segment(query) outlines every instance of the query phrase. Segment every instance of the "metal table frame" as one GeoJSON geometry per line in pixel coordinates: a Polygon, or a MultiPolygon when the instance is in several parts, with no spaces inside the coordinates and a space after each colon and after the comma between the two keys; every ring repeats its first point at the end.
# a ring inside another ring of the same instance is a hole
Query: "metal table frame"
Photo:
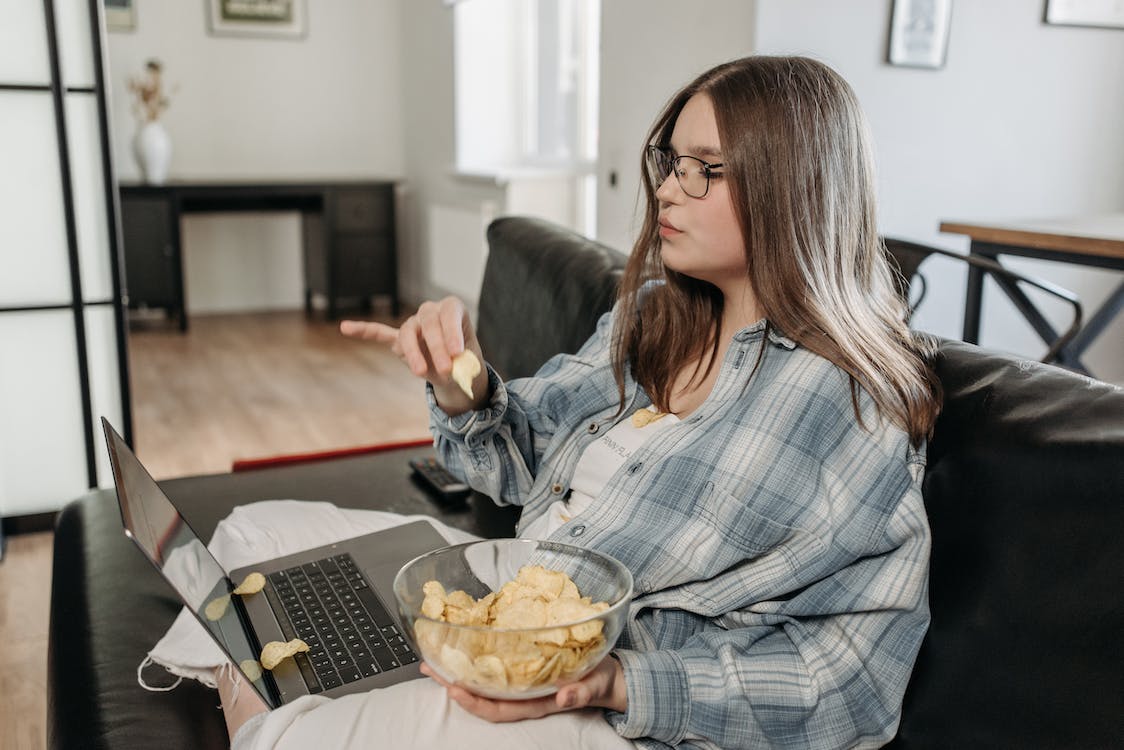
{"type": "MultiPolygon", "coordinates": [[[[1119,271],[1124,271],[1124,235],[1103,237],[1074,235],[1065,230],[1079,226],[1079,220],[1058,223],[1058,230],[1047,229],[1044,222],[1031,222],[994,225],[941,222],[940,231],[971,236],[970,254],[998,262],[1001,255],[1017,256],[1119,271]]],[[[1057,362],[1065,367],[1090,374],[1080,357],[1096,337],[1102,333],[1112,319],[1124,309],[1124,282],[1121,282],[1108,298],[1090,317],[1074,338],[1058,352],[1057,362]]],[[[1058,338],[1058,334],[1036,306],[1014,282],[997,274],[989,274],[1042,339],[1048,343],[1058,338]]],[[[969,343],[979,343],[984,276],[989,273],[983,268],[971,266],[968,273],[963,331],[963,340],[969,343]]],[[[1124,227],[1124,215],[1120,215],[1120,223],[1124,227]]]]}

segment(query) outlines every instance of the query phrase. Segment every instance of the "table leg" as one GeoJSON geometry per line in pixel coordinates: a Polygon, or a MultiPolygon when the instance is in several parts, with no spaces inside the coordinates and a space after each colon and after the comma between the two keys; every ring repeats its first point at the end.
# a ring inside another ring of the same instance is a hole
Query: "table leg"
{"type": "Polygon", "coordinates": [[[1112,319],[1124,309],[1124,282],[1122,282],[1088,321],[1069,344],[1061,352],[1069,358],[1076,359],[1108,325],[1112,319]]]}
{"type": "MultiPolygon", "coordinates": [[[[980,336],[980,322],[983,286],[985,271],[975,266],[969,266],[967,279],[962,339],[967,343],[978,344],[980,336]]],[[[970,253],[978,255],[970,247],[970,253]]],[[[995,259],[984,255],[990,259],[995,259]]]]}

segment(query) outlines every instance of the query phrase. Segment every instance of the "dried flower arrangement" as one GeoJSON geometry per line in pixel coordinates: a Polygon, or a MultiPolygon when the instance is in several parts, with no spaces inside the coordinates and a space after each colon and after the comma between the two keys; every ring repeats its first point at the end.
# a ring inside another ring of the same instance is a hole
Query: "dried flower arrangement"
{"type": "Polygon", "coordinates": [[[156,59],[151,59],[146,62],[144,76],[131,78],[128,83],[128,88],[136,97],[133,109],[137,117],[143,122],[154,122],[169,105],[171,100],[163,92],[162,71],[162,63],[156,59]]]}

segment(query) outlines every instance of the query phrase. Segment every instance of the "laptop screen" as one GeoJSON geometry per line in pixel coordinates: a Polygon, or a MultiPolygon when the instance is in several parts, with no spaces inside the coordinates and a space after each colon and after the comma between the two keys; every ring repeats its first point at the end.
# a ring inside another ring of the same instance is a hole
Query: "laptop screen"
{"type": "Polygon", "coordinates": [[[127,534],[141,549],[210,634],[269,706],[277,706],[262,677],[243,613],[234,601],[233,587],[225,572],[112,426],[103,417],[102,422],[107,441],[123,523],[127,534]],[[249,670],[243,663],[247,661],[256,662],[249,670]]]}

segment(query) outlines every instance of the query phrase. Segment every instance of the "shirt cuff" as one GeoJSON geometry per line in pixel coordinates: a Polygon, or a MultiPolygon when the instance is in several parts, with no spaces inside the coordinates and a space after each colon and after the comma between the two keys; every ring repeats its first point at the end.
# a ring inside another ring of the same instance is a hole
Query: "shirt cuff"
{"type": "Polygon", "coordinates": [[[471,447],[479,441],[475,439],[480,433],[493,429],[500,422],[508,404],[508,395],[502,380],[491,366],[485,363],[488,376],[488,388],[492,395],[490,401],[478,411],[468,411],[455,416],[450,416],[438,405],[432,384],[426,382],[426,397],[430,415],[430,423],[433,430],[448,439],[457,442],[463,441],[471,447]]]}
{"type": "Polygon", "coordinates": [[[625,713],[610,712],[609,720],[619,734],[626,738],[651,738],[673,745],[679,744],[685,736],[690,716],[690,694],[685,665],[677,653],[670,650],[644,652],[618,650],[613,653],[621,661],[628,697],[628,707],[625,713]]]}

